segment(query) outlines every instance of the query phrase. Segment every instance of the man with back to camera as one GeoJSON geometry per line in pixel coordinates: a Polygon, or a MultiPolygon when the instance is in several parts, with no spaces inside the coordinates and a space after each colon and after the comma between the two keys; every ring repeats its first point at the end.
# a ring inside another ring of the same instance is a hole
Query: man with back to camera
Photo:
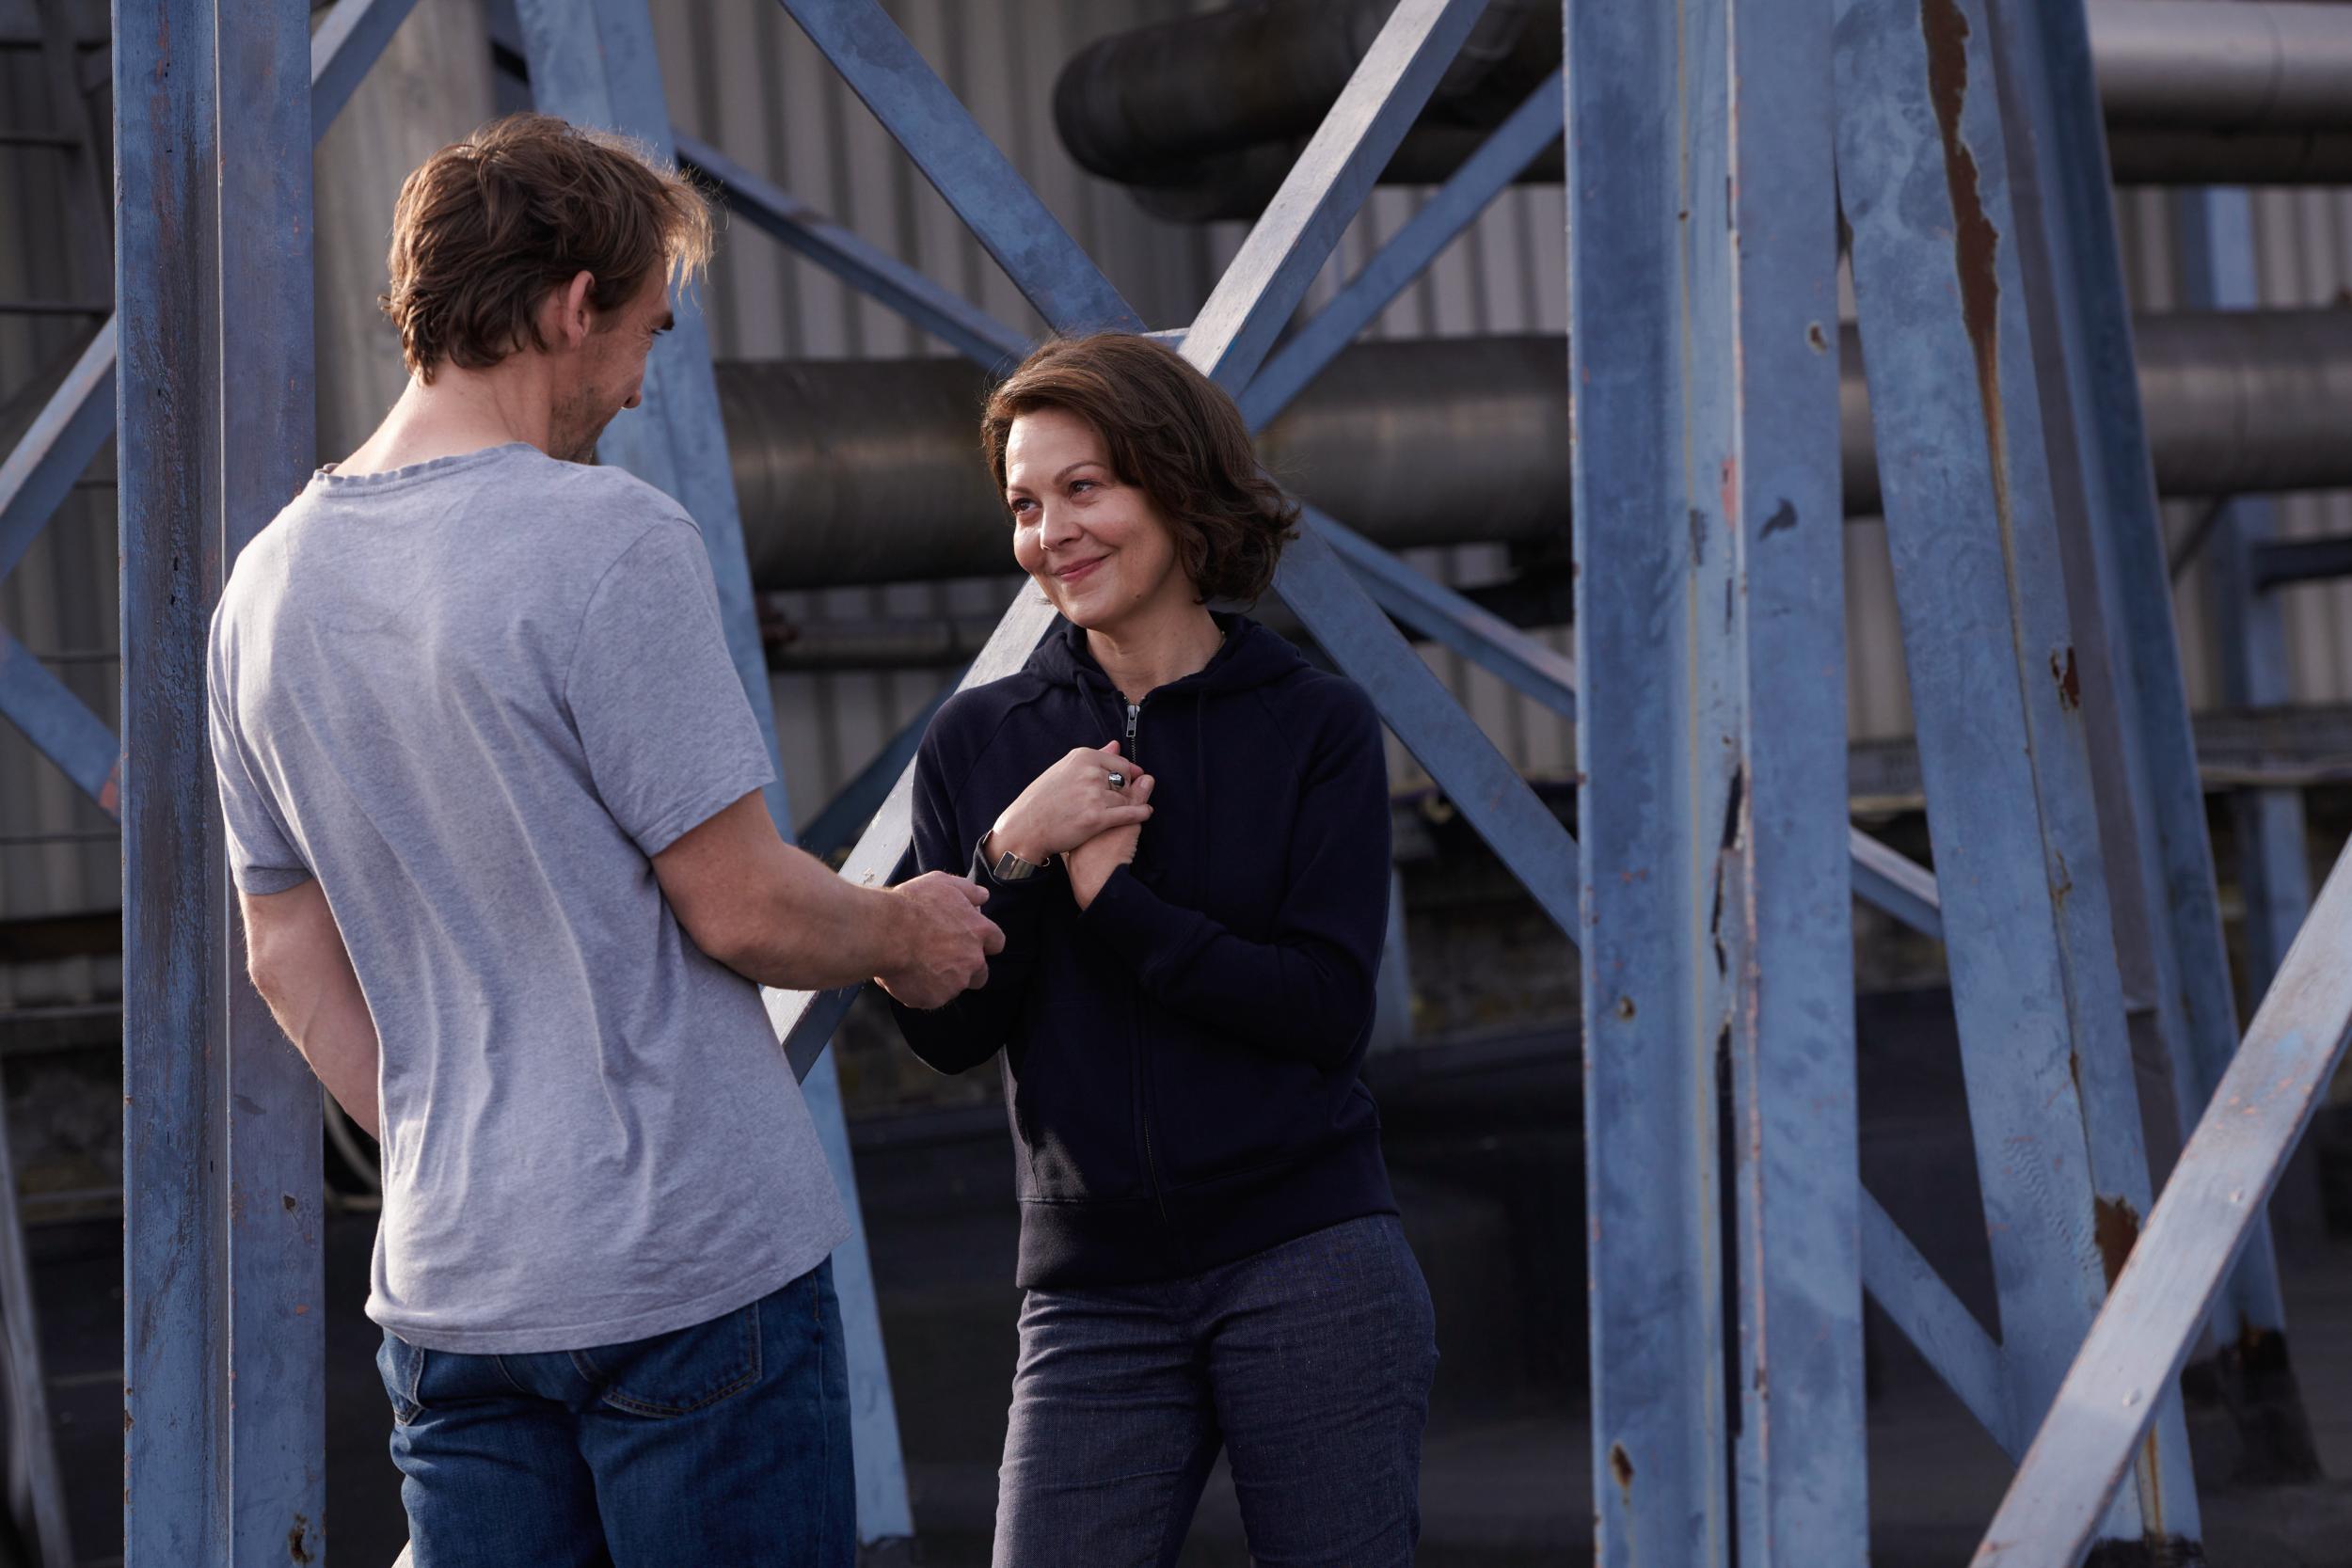
{"type": "Polygon", "coordinates": [[[209,668],[213,747],[254,984],[330,1093],[382,1143],[384,1200],[370,1291],[417,1568],[524,1564],[849,1564],[856,1552],[845,1360],[827,1254],[849,1230],[813,1126],[753,983],[812,990],[876,978],[907,1005],[934,1007],[981,981],[1001,940],[970,883],[934,873],[884,892],[852,886],[782,842],[763,805],[769,755],[725,647],[700,533],[669,497],[617,469],[585,466],[607,421],[638,402],[648,348],[709,247],[708,211],[691,186],[620,141],[521,114],[437,153],[407,179],[396,208],[386,305],[412,378],[382,426],[348,459],[321,472],[239,558],[214,621],[209,668]]]}

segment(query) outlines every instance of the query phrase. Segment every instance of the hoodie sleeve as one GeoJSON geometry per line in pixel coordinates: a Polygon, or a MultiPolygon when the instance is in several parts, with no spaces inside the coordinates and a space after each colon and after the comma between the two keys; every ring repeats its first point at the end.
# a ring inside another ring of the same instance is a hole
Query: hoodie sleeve
{"type": "Polygon", "coordinates": [[[1289,848],[1284,897],[1268,941],[1248,941],[1204,914],[1173,905],[1122,867],[1114,871],[1081,920],[1132,964],[1146,993],[1162,1006],[1269,1053],[1336,1070],[1354,1054],[1373,1017],[1376,972],[1388,918],[1391,857],[1387,766],[1377,716],[1359,689],[1347,685],[1348,701],[1304,764],[1301,798],[1289,848]]]}
{"type": "Polygon", "coordinates": [[[949,784],[945,729],[953,721],[945,708],[929,728],[917,753],[912,811],[914,874],[943,870],[968,877],[991,895],[981,911],[1005,932],[1006,947],[990,959],[988,984],[933,1010],[917,1010],[888,999],[902,1037],[920,1059],[943,1073],[961,1073],[990,1059],[1001,1048],[1022,1006],[1037,959],[1041,895],[1063,876],[1057,863],[1019,882],[997,882],[980,858],[978,846],[988,825],[966,822],[958,811],[957,789],[972,771],[969,767],[955,768],[956,785],[949,784]]]}

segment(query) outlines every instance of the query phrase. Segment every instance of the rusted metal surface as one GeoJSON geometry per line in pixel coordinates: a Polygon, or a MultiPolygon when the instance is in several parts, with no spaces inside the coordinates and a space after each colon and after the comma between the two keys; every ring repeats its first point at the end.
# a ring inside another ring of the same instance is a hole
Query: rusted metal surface
{"type": "Polygon", "coordinates": [[[2071,1367],[1973,1560],[1977,1568],[2067,1568],[2079,1560],[2191,1348],[2201,1325],[2352,1037],[2352,968],[2343,958],[2352,942],[2352,851],[2340,858],[2155,1206],[2111,1294],[2071,1367]]]}
{"type": "MultiPolygon", "coordinates": [[[[2004,114],[2034,128],[2015,156],[2016,226],[2071,598],[2086,646],[2085,669],[2106,689],[2094,711],[2093,779],[2115,888],[2115,942],[2132,971],[2183,1139],[2208,1100],[2237,1042],[2237,1018],[2171,607],[2149,422],[2131,392],[2141,380],[2109,190],[2102,118],[2086,103],[2093,92],[2092,29],[2082,7],[1991,0],[2004,114]]],[[[2283,1350],[2258,1391],[2226,1347],[2250,1331],[2283,1336],[2284,1323],[2267,1223],[2258,1221],[2215,1329],[2223,1353],[2203,1372],[2236,1385],[2226,1398],[2260,1479],[2283,1481],[2317,1474],[2307,1422],[2283,1350]]],[[[2249,932],[2275,944],[2253,959],[2260,987],[2310,896],[2296,809],[2256,799],[2250,825],[2249,932]],[[2280,921],[2267,889],[2270,870],[2294,912],[2280,921]]],[[[2235,258],[2210,253],[2223,232],[2203,225],[2201,203],[2180,230],[2184,244],[2207,247],[2185,267],[2194,303],[2251,305],[2250,240],[2241,223],[2235,258]],[[2233,290],[2228,297],[2197,292],[2200,279],[2233,290]],[[2235,286],[2214,268],[2238,268],[2235,286]]],[[[2218,555],[2244,565],[2244,535],[2233,518],[2218,555]]],[[[2193,7],[2164,6],[2140,15],[2193,24],[2193,7]]],[[[2223,217],[2245,213],[2246,197],[2217,193],[2223,217]]],[[[2266,25],[2256,8],[2233,9],[2228,25],[2266,25]]],[[[2260,596],[2239,573],[2237,605],[2260,596]]],[[[2237,325],[2217,311],[2201,318],[2215,328],[2237,325]]],[[[2269,652],[2283,657],[2273,612],[2269,652]]],[[[2175,1466],[2174,1494],[2187,1490],[2175,1466]]]]}
{"type": "MultiPolygon", "coordinates": [[[[2069,617],[2012,201],[2008,148],[1981,0],[1842,0],[1838,22],[1839,176],[1921,760],[2001,1321],[2011,1412],[2026,1422],[2046,1406],[2102,1296],[2121,1215],[2147,1212],[2149,1189],[2082,707],[2107,695],[2086,691],[2069,617]]],[[[2199,1533],[2178,1397],[2169,1400],[2139,1490],[2140,1518],[2114,1520],[2116,1534],[2157,1542],[2199,1533]]]]}

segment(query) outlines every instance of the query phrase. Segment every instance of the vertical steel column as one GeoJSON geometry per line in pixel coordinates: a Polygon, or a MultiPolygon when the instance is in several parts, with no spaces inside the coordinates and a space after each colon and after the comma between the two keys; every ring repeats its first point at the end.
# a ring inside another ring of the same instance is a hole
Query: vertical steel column
{"type": "MultiPolygon", "coordinates": [[[[2080,0],[1992,0],[2003,100],[2016,134],[2019,250],[2032,314],[2063,528],[2080,537],[2091,581],[2072,586],[2094,606],[2105,633],[2118,744],[2100,752],[2108,812],[2128,816],[2130,847],[2140,906],[2118,912],[2117,942],[2143,941],[2156,1032],[2167,1059],[2180,1135],[2194,1128],[2237,1047],[2238,1032],[2201,784],[2171,609],[2169,570],[2137,390],[2131,331],[2086,14],[2080,0]]],[[[2217,1320],[2217,1363],[2245,1446],[2239,1467],[2269,1480],[2315,1476],[2318,1461],[2289,1357],[2270,1227],[2259,1214],[2217,1320]]],[[[2258,871],[2265,903],[2249,934],[2275,926],[2275,899],[2294,902],[2271,950],[2253,958],[2260,984],[2283,952],[2309,895],[2297,796],[2270,791],[2246,841],[2249,859],[2279,877],[2275,891],[2258,871]]],[[[2185,244],[2207,241],[2187,269],[2191,292],[2219,285],[2239,307],[2257,303],[2243,192],[2195,195],[2185,244]],[[2233,232],[2203,226],[2207,214],[2237,223],[2233,232]]],[[[2268,627],[2272,701],[2285,700],[2284,654],[2272,606],[2249,579],[2246,538],[2224,527],[2220,577],[2246,584],[2236,603],[2274,617],[2268,627]]],[[[2253,520],[2266,522],[2268,502],[2245,502],[2253,520]]],[[[2224,650],[2251,647],[2233,639],[2224,614],[2224,650]]]]}
{"type": "Polygon", "coordinates": [[[1866,1561],[1857,1156],[1844,775],[1842,566],[1835,427],[1836,252],[1828,6],[1724,0],[1678,8],[1570,7],[1567,41],[1572,410],[1576,449],[1577,610],[1596,1490],[1600,1558],[1606,1564],[1866,1561]]]}
{"type": "Polygon", "coordinates": [[[228,1362],[222,1186],[227,937],[214,853],[203,673],[207,610],[215,596],[220,541],[215,0],[114,5],[119,428],[124,773],[122,793],[124,1068],[124,1561],[127,1568],[184,1568],[230,1562],[228,1362]]]}
{"type": "MultiPolygon", "coordinates": [[[[707,326],[691,292],[674,300],[674,329],[658,341],[648,362],[642,408],[616,418],[600,443],[599,452],[675,498],[699,526],[710,559],[730,650],[776,770],[765,795],[772,819],[788,842],[792,828],[767,671],[710,362],[707,326]]],[[[867,1544],[911,1538],[914,1530],[901,1447],[863,1219],[834,1063],[829,1055],[804,1074],[803,1089],[853,1229],[832,1258],[847,1342],[860,1541],[867,1544]]],[[[534,99],[541,107],[583,124],[619,130],[666,160],[675,154],[647,0],[518,0],[534,99]]]]}
{"type": "Polygon", "coordinates": [[[1727,976],[1688,962],[1711,916],[1711,897],[1692,886],[1697,845],[1721,843],[1736,762],[1722,744],[1721,675],[1694,637],[1716,617],[1731,578],[1721,490],[1711,511],[1692,469],[1706,462],[1712,410],[1698,406],[1716,378],[1693,368],[1691,310],[1721,304],[1690,276],[1694,263],[1724,259],[1723,229],[1686,214],[1718,211],[1692,196],[1702,172],[1689,164],[1684,88],[1708,99],[1719,130],[1726,113],[1720,78],[1685,84],[1678,11],[1650,7],[1570,6],[1565,12],[1565,102],[1576,621],[1581,977],[1584,1049],[1593,1470],[1597,1560],[1605,1568],[1725,1565],[1735,1560],[1725,1406],[1726,1187],[1719,1162],[1730,1064],[1715,1049],[1727,976]]]}
{"type": "MultiPolygon", "coordinates": [[[[2076,653],[2071,639],[2003,130],[1980,0],[1837,0],[1838,167],[1920,751],[2015,1422],[2037,1424],[2148,1210],[2148,1182],[2090,781],[2076,653]]],[[[2161,1547],[2200,1534],[2177,1393],[2166,1400],[2139,1473],[2140,1528],[2119,1512],[2109,1529],[2161,1547]]]]}
{"type": "MultiPolygon", "coordinates": [[[[230,1380],[230,1561],[238,1564],[316,1561],[324,1549],[325,1344],[321,1090],[307,1064],[285,1037],[246,979],[242,930],[215,811],[207,815],[211,902],[228,942],[212,959],[226,1004],[226,1103],[217,1107],[227,1137],[228,1371],[230,1380]]],[[[218,79],[219,123],[220,537],[210,545],[204,605],[209,608],[238,552],[308,481],[315,451],[314,416],[310,35],[304,8],[271,0],[217,0],[218,79]]]]}
{"type": "Polygon", "coordinates": [[[1716,861],[1718,965],[1727,962],[1734,1098],[1730,1158],[1738,1179],[1740,1358],[1737,1512],[1742,1568],[1860,1565],[1867,1561],[1858,1134],[1844,629],[1843,529],[1836,413],[1837,257],[1829,0],[1732,0],[1722,53],[1693,64],[1728,80],[1727,127],[1708,129],[1727,150],[1730,207],[1725,276],[1707,280],[1728,304],[1727,421],[1722,526],[1735,563],[1720,631],[1703,632],[1711,657],[1734,672],[1736,800],[1716,861]]]}
{"type": "MultiPolygon", "coordinates": [[[[2265,495],[2226,499],[2207,548],[2213,579],[2210,600],[2220,657],[2224,702],[2234,708],[2283,705],[2293,697],[2280,605],[2253,577],[2251,553],[2277,535],[2277,504],[2265,495]]],[[[2266,990],[2310,906],[2312,894],[2302,798],[2298,789],[2249,788],[2233,791],[2232,803],[2238,837],[2239,880],[2245,905],[2249,990],[2257,996],[2266,990]]],[[[2201,188],[2180,193],[2171,201],[2184,307],[2251,310],[2262,303],[2254,252],[2250,194],[2244,188],[2201,188]]]]}

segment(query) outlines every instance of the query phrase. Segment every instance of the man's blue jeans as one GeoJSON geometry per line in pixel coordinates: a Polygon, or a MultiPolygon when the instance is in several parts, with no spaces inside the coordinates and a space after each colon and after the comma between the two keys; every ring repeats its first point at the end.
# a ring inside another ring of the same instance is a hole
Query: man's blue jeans
{"type": "Polygon", "coordinates": [[[421,1350],[387,1332],[377,1361],[396,1416],[390,1453],[401,1471],[415,1568],[667,1568],[686,1562],[715,1568],[850,1568],[857,1549],[845,1354],[829,1261],[758,1302],[699,1325],[631,1342],[569,1352],[496,1355],[421,1350]]]}
{"type": "Polygon", "coordinates": [[[1395,1216],[1378,1215],[1342,1224],[1192,1277],[1150,1286],[1028,1291],[1020,1323],[1020,1356],[999,1487],[994,1559],[997,1568],[1164,1568],[1176,1562],[1204,1483],[1220,1448],[1228,1450],[1250,1554],[1259,1568],[1402,1568],[1411,1562],[1419,1531],[1418,1486],[1422,1430],[1438,1354],[1427,1287],[1395,1216]]]}

